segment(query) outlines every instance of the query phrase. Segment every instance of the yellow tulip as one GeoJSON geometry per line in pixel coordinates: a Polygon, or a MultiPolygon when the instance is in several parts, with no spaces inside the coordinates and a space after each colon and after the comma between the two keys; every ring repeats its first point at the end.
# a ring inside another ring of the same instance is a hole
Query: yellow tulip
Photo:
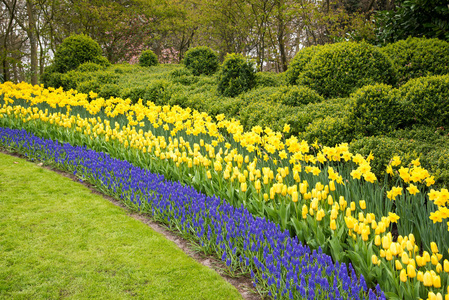
{"type": "Polygon", "coordinates": [[[438,288],[442,287],[441,286],[441,279],[439,275],[434,275],[436,276],[432,276],[432,281],[433,287],[438,288]]]}
{"type": "Polygon", "coordinates": [[[334,219],[330,221],[330,229],[332,230],[336,230],[336,222],[334,219]]]}
{"type": "Polygon", "coordinates": [[[449,273],[449,261],[446,259],[445,259],[443,264],[444,266],[444,271],[447,273],[449,273]]]}
{"type": "Polygon", "coordinates": [[[409,257],[406,252],[403,252],[401,256],[401,259],[402,263],[406,265],[409,264],[409,257]]]}
{"type": "Polygon", "coordinates": [[[409,278],[415,278],[416,276],[416,269],[412,264],[408,264],[410,265],[407,265],[407,273],[409,278]]]}
{"type": "Polygon", "coordinates": [[[399,260],[395,260],[395,266],[396,270],[402,270],[403,268],[403,267],[400,261],[399,260]]]}
{"type": "Polygon", "coordinates": [[[437,253],[439,252],[438,249],[437,244],[435,242],[431,242],[431,250],[433,253],[437,253]]]}
{"type": "Polygon", "coordinates": [[[423,278],[423,282],[424,286],[429,287],[431,287],[433,284],[433,280],[432,276],[430,272],[426,271],[424,274],[423,278]]]}
{"type": "Polygon", "coordinates": [[[376,235],[374,241],[374,242],[376,246],[380,246],[381,244],[381,239],[379,235],[376,235]]]}
{"type": "Polygon", "coordinates": [[[407,273],[405,269],[402,269],[400,273],[400,279],[402,282],[406,282],[407,280],[407,273]]]}

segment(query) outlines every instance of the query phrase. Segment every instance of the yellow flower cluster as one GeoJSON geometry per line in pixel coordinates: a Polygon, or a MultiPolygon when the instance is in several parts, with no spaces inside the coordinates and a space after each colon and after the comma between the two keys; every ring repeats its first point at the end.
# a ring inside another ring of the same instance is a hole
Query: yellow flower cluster
{"type": "MultiPolygon", "coordinates": [[[[428,258],[425,253],[421,256],[417,255],[419,250],[412,235],[401,237],[395,243],[387,230],[392,222],[397,222],[399,217],[393,213],[377,219],[373,213],[365,212],[366,200],[348,199],[336,192],[338,185],[342,187],[353,179],[374,183],[377,179],[371,170],[370,161],[375,157],[371,154],[367,157],[349,152],[347,143],[332,147],[320,147],[316,144],[310,145],[305,141],[300,141],[294,136],[284,140],[282,133],[257,126],[247,133],[237,120],[226,120],[225,115],[218,115],[215,122],[207,114],[174,106],[158,106],[151,103],[143,104],[115,98],[104,99],[91,92],[89,96],[72,91],[65,92],[61,89],[45,89],[41,86],[34,86],[24,83],[19,84],[5,83],[0,86],[0,92],[4,98],[4,103],[0,108],[0,117],[5,116],[27,122],[45,123],[72,130],[92,139],[100,140],[145,154],[158,161],[171,163],[179,169],[188,170],[187,174],[194,174],[196,170],[204,170],[208,181],[216,180],[228,185],[224,189],[235,189],[245,194],[251,191],[261,200],[299,205],[299,215],[304,219],[311,217],[333,231],[345,224],[352,239],[367,242],[372,240],[380,249],[380,258],[372,256],[372,263],[376,265],[383,259],[394,264],[394,268],[399,271],[401,281],[418,280],[426,286],[437,288],[442,270],[448,273],[449,261],[441,262],[441,255],[436,251],[428,258]],[[358,167],[350,172],[351,178],[345,178],[332,167],[328,166],[329,162],[353,163],[358,167]],[[43,102],[60,112],[52,112],[37,106],[43,102]],[[27,108],[17,104],[15,99],[24,99],[27,103],[27,108]],[[91,117],[80,117],[78,110],[85,110],[91,117]],[[426,270],[431,264],[436,270],[426,270]]],[[[400,157],[394,157],[386,169],[391,176],[397,174],[409,186],[405,189],[413,196],[420,193],[418,184],[432,185],[435,181],[416,159],[409,168],[393,169],[401,164],[400,157]]],[[[448,205],[449,193],[446,188],[439,191],[431,190],[428,196],[440,209],[429,217],[435,222],[440,222],[449,216],[448,205]]],[[[390,201],[405,193],[402,187],[396,186],[386,193],[390,201]]],[[[288,125],[283,132],[290,131],[288,125]]]]}

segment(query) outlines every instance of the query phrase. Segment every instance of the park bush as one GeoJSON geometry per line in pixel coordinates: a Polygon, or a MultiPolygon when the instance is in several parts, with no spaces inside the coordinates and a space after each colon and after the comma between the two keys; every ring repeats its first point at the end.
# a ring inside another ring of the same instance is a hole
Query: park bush
{"type": "Polygon", "coordinates": [[[163,79],[158,79],[160,80],[155,80],[150,83],[146,86],[145,91],[143,96],[144,104],[149,101],[154,103],[158,105],[165,105],[169,104],[169,101],[171,97],[172,92],[171,87],[172,84],[168,81],[163,79]]]}
{"type": "Polygon", "coordinates": [[[90,61],[101,66],[105,68],[111,66],[111,64],[107,58],[103,56],[96,56],[90,61]]]}
{"type": "Polygon", "coordinates": [[[316,141],[320,144],[326,146],[334,147],[338,144],[351,141],[353,136],[353,132],[348,123],[346,118],[333,117],[329,116],[322,119],[316,119],[306,127],[306,131],[300,134],[300,138],[312,143],[316,141]]]}
{"type": "Polygon", "coordinates": [[[278,88],[276,92],[271,96],[271,101],[281,103],[285,105],[294,106],[298,106],[305,105],[311,103],[316,103],[324,101],[324,98],[315,91],[307,87],[303,86],[284,86],[279,88],[278,88]]]}
{"type": "Polygon", "coordinates": [[[121,91],[120,86],[116,84],[112,83],[108,83],[110,84],[105,84],[101,86],[100,90],[101,91],[97,94],[101,97],[108,99],[111,97],[120,97],[121,91]]]}
{"type": "Polygon", "coordinates": [[[158,58],[156,54],[151,50],[146,50],[142,52],[139,58],[139,65],[143,67],[147,67],[154,66],[158,65],[158,58]]]}
{"type": "Polygon", "coordinates": [[[432,76],[413,79],[408,82],[399,88],[399,93],[402,100],[407,108],[407,113],[406,115],[410,117],[408,122],[412,124],[423,124],[431,126],[447,126],[449,123],[449,75],[443,75],[439,76],[432,76]]]}
{"type": "Polygon", "coordinates": [[[273,94],[274,95],[277,93],[279,88],[273,87],[257,87],[255,88],[250,90],[244,93],[240,94],[237,98],[241,99],[244,103],[249,104],[255,102],[271,102],[273,98],[273,94]]]}
{"type": "Polygon", "coordinates": [[[94,72],[105,69],[100,65],[90,61],[79,65],[76,70],[76,71],[83,72],[94,72]]]}
{"type": "Polygon", "coordinates": [[[219,64],[219,58],[217,53],[210,48],[206,46],[200,46],[188,50],[185,54],[183,62],[187,69],[191,70],[193,75],[198,76],[202,74],[209,75],[213,74],[217,71],[219,64]]]}
{"type": "Polygon", "coordinates": [[[242,107],[241,108],[240,116],[239,120],[246,130],[249,130],[253,127],[257,125],[261,126],[262,128],[269,127],[276,131],[282,131],[285,123],[289,123],[289,117],[293,117],[298,109],[284,105],[280,103],[273,103],[262,101],[255,101],[242,107]]]}
{"type": "Polygon", "coordinates": [[[277,87],[281,86],[284,82],[284,77],[282,73],[276,74],[278,73],[270,72],[258,72],[255,74],[256,86],[257,87],[277,87]]]}
{"type": "Polygon", "coordinates": [[[402,40],[389,44],[382,48],[382,51],[389,56],[398,72],[398,84],[401,85],[411,79],[425,76],[449,74],[449,42],[437,39],[415,38],[410,37],[406,40],[402,40]]]}
{"type": "Polygon", "coordinates": [[[73,35],[63,40],[63,41],[59,46],[56,51],[54,59],[54,72],[64,73],[76,69],[80,65],[86,62],[91,61],[95,62],[94,59],[98,57],[101,57],[102,51],[98,43],[88,36],[83,34],[79,35],[73,35]]]}
{"type": "Polygon", "coordinates": [[[378,83],[393,84],[395,83],[396,72],[390,59],[376,47],[364,42],[359,43],[353,42],[342,42],[324,47],[314,55],[313,59],[304,67],[304,71],[300,74],[297,83],[308,86],[316,91],[325,98],[342,97],[346,97],[351,93],[358,89],[366,85],[378,83]]]}
{"type": "Polygon", "coordinates": [[[299,75],[304,71],[305,67],[320,50],[327,46],[325,45],[318,45],[316,46],[311,46],[303,48],[298,51],[295,56],[291,61],[286,72],[285,71],[286,82],[291,85],[296,85],[299,75]]]}
{"type": "Polygon", "coordinates": [[[255,86],[255,65],[253,61],[247,58],[242,55],[233,53],[235,54],[227,54],[219,72],[218,91],[222,95],[230,97],[234,97],[242,93],[251,89],[255,86]]]}
{"type": "Polygon", "coordinates": [[[361,88],[351,95],[351,102],[349,110],[348,121],[357,136],[366,136],[377,135],[390,132],[394,130],[400,125],[404,123],[401,116],[404,116],[404,107],[399,100],[397,90],[393,89],[391,86],[383,84],[377,84],[373,85],[369,85],[361,88]]]}
{"type": "Polygon", "coordinates": [[[125,99],[129,99],[133,102],[131,103],[137,103],[139,99],[143,99],[146,91],[145,86],[135,86],[131,87],[123,88],[121,91],[121,98],[125,99]]]}
{"type": "Polygon", "coordinates": [[[87,94],[92,91],[99,93],[98,92],[100,91],[101,85],[96,79],[92,79],[90,80],[83,81],[79,83],[78,84],[76,88],[78,90],[76,91],[87,94]]]}

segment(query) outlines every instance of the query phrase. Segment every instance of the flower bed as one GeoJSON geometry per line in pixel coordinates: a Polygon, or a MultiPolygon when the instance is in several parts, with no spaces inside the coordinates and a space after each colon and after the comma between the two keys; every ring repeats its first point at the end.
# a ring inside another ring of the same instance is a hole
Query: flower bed
{"type": "Polygon", "coordinates": [[[88,95],[27,85],[7,83],[1,86],[4,103],[0,109],[0,125],[16,129],[24,128],[42,137],[69,142],[73,145],[83,145],[125,160],[155,173],[163,174],[168,179],[186,184],[210,196],[215,195],[237,208],[243,207],[255,216],[263,217],[286,229],[301,242],[316,250],[321,249],[339,262],[351,262],[358,273],[363,275],[369,287],[378,283],[390,297],[407,298],[427,297],[429,292],[444,294],[449,279],[448,228],[443,220],[448,217],[447,198],[449,194],[446,189],[432,190],[433,178],[416,160],[410,165],[403,165],[399,157],[393,158],[387,166],[385,183],[379,186],[369,164],[375,157],[349,153],[346,144],[329,147],[308,144],[293,137],[284,140],[282,133],[256,127],[249,132],[244,132],[238,122],[218,116],[216,123],[206,114],[177,107],[136,104],[132,106],[128,100],[98,98],[92,93],[88,95]],[[392,236],[393,227],[399,234],[392,236]]]}
{"type": "Polygon", "coordinates": [[[250,273],[259,291],[277,298],[301,299],[385,299],[384,295],[378,287],[376,292],[368,289],[363,277],[357,278],[354,270],[350,264],[333,263],[331,257],[319,251],[311,251],[309,247],[302,245],[297,238],[291,238],[287,230],[281,230],[278,225],[259,217],[255,217],[244,208],[236,208],[217,197],[210,197],[198,192],[194,188],[175,182],[168,181],[162,176],[134,166],[128,162],[112,158],[107,154],[68,144],[37,137],[23,130],[14,130],[0,127],[0,142],[2,146],[18,151],[32,160],[36,159],[54,165],[63,170],[72,172],[80,178],[93,184],[101,190],[118,198],[141,211],[148,212],[157,220],[163,222],[176,229],[197,242],[204,251],[213,253],[221,257],[231,269],[250,273]]]}

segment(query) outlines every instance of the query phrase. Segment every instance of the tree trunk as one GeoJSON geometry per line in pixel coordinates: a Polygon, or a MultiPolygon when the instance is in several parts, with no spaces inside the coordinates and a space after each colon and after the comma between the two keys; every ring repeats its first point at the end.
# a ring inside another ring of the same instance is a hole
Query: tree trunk
{"type": "Polygon", "coordinates": [[[28,35],[30,43],[31,65],[31,84],[35,85],[38,84],[38,61],[37,40],[34,17],[33,8],[33,4],[31,0],[27,0],[26,4],[27,6],[28,22],[29,20],[28,29],[28,35]]]}

